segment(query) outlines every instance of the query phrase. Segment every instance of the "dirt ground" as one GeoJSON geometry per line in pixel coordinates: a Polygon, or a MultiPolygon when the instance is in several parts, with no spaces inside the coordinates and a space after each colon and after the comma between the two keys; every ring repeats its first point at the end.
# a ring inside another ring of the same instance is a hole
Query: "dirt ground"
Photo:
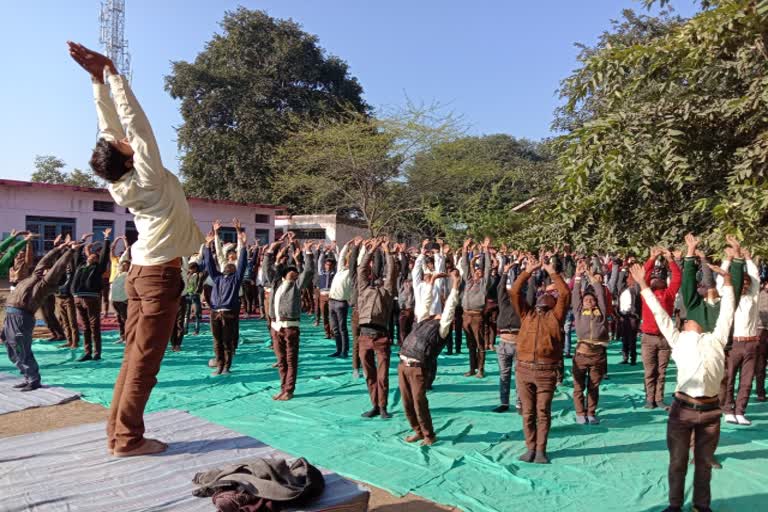
{"type": "MultiPolygon", "coordinates": [[[[22,411],[0,416],[0,437],[6,437],[61,428],[81,424],[106,421],[108,411],[104,407],[79,400],[65,404],[22,411]]],[[[381,489],[365,484],[371,491],[369,511],[374,512],[431,512],[458,511],[458,509],[439,505],[410,494],[400,498],[392,495],[381,489]]]]}

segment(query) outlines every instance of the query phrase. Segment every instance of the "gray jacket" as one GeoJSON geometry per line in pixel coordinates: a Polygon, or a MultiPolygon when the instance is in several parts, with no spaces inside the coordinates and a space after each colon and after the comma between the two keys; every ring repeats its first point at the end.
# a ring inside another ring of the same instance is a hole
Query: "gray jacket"
{"type": "Polygon", "coordinates": [[[308,287],[311,283],[314,272],[314,258],[311,253],[307,254],[305,260],[299,263],[298,268],[300,274],[298,278],[289,285],[287,289],[280,297],[279,304],[276,304],[277,293],[283,283],[284,279],[283,275],[287,267],[283,265],[275,265],[274,260],[274,254],[268,252],[265,258],[265,264],[273,267],[268,273],[275,279],[271,281],[273,286],[270,304],[270,318],[277,318],[276,311],[276,307],[279,314],[280,319],[286,321],[299,321],[301,313],[301,290],[308,287]]]}

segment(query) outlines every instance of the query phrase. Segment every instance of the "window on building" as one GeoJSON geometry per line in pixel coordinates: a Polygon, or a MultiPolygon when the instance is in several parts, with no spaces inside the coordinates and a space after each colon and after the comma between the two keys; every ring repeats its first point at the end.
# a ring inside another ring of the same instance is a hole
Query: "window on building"
{"type": "Polygon", "coordinates": [[[138,232],[135,226],[134,221],[125,221],[125,235],[127,239],[128,244],[131,245],[137,241],[138,237],[138,232]]]}
{"type": "Polygon", "coordinates": [[[218,231],[218,235],[222,243],[237,243],[237,230],[233,227],[221,227],[218,231]]]}
{"type": "Polygon", "coordinates": [[[266,214],[258,214],[258,213],[254,215],[254,222],[260,224],[269,224],[270,222],[270,215],[266,214]]]}
{"type": "Polygon", "coordinates": [[[256,239],[259,243],[259,245],[266,245],[270,243],[269,234],[270,236],[270,230],[266,229],[260,229],[256,228],[254,234],[256,239]]]}
{"type": "Polygon", "coordinates": [[[46,252],[52,249],[55,238],[60,235],[65,238],[68,233],[73,238],[75,238],[75,227],[76,223],[74,218],[43,217],[35,216],[26,216],[26,230],[34,233],[41,234],[40,238],[34,239],[33,246],[36,255],[41,256],[46,252]]]}
{"type": "Polygon", "coordinates": [[[290,231],[295,232],[295,238],[301,240],[325,240],[326,236],[326,229],[295,229],[290,231]]]}
{"type": "Polygon", "coordinates": [[[115,208],[115,203],[110,201],[99,201],[93,200],[93,211],[98,212],[106,212],[113,213],[115,208]]]}
{"type": "MultiPolygon", "coordinates": [[[[104,220],[94,219],[92,223],[92,230],[93,234],[92,241],[97,242],[103,241],[104,239],[103,231],[108,228],[114,230],[114,221],[110,220],[104,220]]],[[[114,241],[114,236],[109,237],[114,241]]]]}

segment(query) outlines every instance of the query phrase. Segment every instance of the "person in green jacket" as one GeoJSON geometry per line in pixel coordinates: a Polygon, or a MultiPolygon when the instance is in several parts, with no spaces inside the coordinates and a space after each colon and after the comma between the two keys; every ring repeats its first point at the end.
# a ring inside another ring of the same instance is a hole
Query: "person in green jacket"
{"type": "Polygon", "coordinates": [[[22,251],[30,240],[31,240],[39,235],[27,232],[17,232],[12,229],[10,236],[0,242],[0,277],[6,276],[8,271],[13,264],[16,255],[22,251]],[[23,239],[17,240],[20,235],[25,235],[23,239]]]}

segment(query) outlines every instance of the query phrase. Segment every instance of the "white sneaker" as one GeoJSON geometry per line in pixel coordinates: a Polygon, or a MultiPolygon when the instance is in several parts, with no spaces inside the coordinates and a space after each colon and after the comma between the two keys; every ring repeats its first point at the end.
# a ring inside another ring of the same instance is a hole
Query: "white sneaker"
{"type": "Polygon", "coordinates": [[[729,423],[734,424],[738,424],[738,422],[734,414],[725,414],[724,417],[726,422],[729,423]]]}
{"type": "Polygon", "coordinates": [[[353,378],[358,379],[360,376],[359,370],[355,369],[353,369],[353,378]]]}
{"type": "Polygon", "coordinates": [[[749,420],[743,415],[736,415],[735,418],[739,425],[749,426],[753,423],[749,420]]]}

